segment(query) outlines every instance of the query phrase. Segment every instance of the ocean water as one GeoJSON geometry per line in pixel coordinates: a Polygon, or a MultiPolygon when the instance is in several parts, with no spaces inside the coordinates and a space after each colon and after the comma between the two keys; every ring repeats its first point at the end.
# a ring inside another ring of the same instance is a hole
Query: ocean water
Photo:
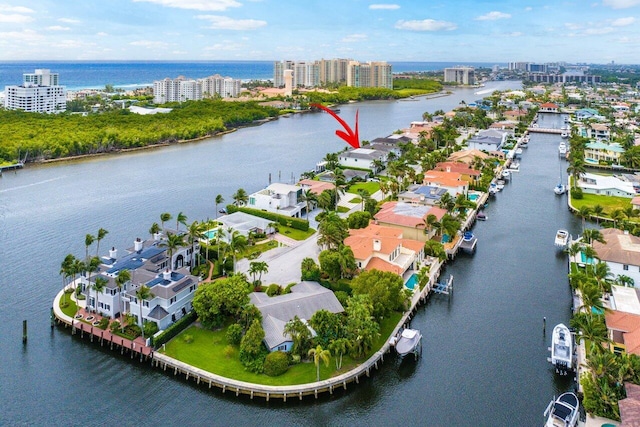
{"type": "MultiPolygon", "coordinates": [[[[35,69],[49,69],[60,76],[60,83],[70,90],[76,90],[84,88],[103,88],[106,84],[125,89],[130,89],[152,85],[153,81],[167,78],[175,78],[181,75],[190,78],[201,78],[216,74],[243,80],[262,80],[273,79],[274,61],[18,61],[0,61],[0,92],[7,85],[22,84],[22,73],[33,73],[35,69]]],[[[391,62],[394,73],[414,71],[433,71],[462,64],[451,62],[391,62]]],[[[467,63],[463,65],[490,67],[497,64],[489,63],[467,63]]]]}

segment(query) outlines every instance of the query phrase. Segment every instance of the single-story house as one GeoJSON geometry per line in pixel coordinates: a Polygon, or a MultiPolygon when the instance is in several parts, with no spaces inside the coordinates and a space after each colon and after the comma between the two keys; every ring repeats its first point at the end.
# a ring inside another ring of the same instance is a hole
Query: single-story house
{"type": "Polygon", "coordinates": [[[402,202],[425,205],[426,206],[433,206],[437,205],[441,198],[448,191],[444,188],[436,186],[430,186],[413,184],[405,191],[399,194],[398,195],[398,201],[402,202]]]}
{"type": "Polygon", "coordinates": [[[635,197],[636,193],[632,183],[625,181],[613,176],[598,175],[590,173],[583,173],[578,181],[578,185],[585,193],[611,196],[626,197],[631,198],[635,197]]]}
{"type": "Polygon", "coordinates": [[[227,215],[221,216],[216,220],[222,225],[222,229],[225,230],[225,235],[224,240],[228,241],[231,236],[226,232],[230,227],[233,231],[237,231],[241,234],[248,237],[251,232],[263,233],[268,234],[273,234],[275,231],[274,227],[270,225],[273,221],[246,213],[238,211],[227,215]]]}

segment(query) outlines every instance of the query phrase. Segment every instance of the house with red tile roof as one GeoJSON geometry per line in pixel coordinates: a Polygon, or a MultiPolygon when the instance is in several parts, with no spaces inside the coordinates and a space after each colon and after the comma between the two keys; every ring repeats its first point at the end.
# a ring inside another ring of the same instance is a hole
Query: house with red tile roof
{"type": "Polygon", "coordinates": [[[612,341],[612,349],[619,352],[626,351],[627,353],[640,355],[640,315],[629,313],[621,311],[613,310],[605,312],[605,321],[609,332],[609,336],[612,341]]]}
{"type": "Polygon", "coordinates": [[[297,183],[305,190],[309,190],[317,195],[321,194],[324,190],[332,190],[335,188],[335,184],[329,182],[312,180],[310,179],[303,179],[297,183]]]}
{"type": "Polygon", "coordinates": [[[345,245],[350,247],[353,252],[356,263],[361,270],[369,271],[373,269],[390,272],[400,275],[411,269],[418,270],[424,259],[424,243],[417,240],[403,238],[403,231],[397,228],[382,226],[375,224],[370,224],[367,228],[349,230],[350,235],[344,241],[345,245]]]}
{"type": "Polygon", "coordinates": [[[559,112],[559,106],[553,103],[549,102],[540,105],[540,112],[552,112],[556,113],[559,112]]]}
{"type": "Polygon", "coordinates": [[[439,222],[447,212],[446,210],[438,207],[419,204],[393,201],[384,203],[379,211],[374,217],[376,224],[392,227],[401,230],[404,238],[425,242],[434,236],[436,230],[430,230],[427,224],[427,216],[434,215],[439,222]]]}
{"type": "Polygon", "coordinates": [[[481,176],[481,171],[476,170],[471,167],[471,165],[461,162],[438,162],[434,168],[435,171],[439,171],[459,173],[461,176],[462,180],[472,183],[477,183],[481,176]]]}
{"type": "Polygon", "coordinates": [[[618,403],[620,412],[621,426],[626,427],[640,427],[640,386],[630,383],[625,383],[626,398],[620,399],[618,403]]]}
{"type": "Polygon", "coordinates": [[[461,150],[453,153],[449,156],[448,161],[453,162],[461,162],[469,164],[473,164],[476,158],[485,159],[491,157],[486,153],[476,149],[470,149],[468,150],[461,150]]]}
{"type": "Polygon", "coordinates": [[[469,182],[463,179],[461,173],[451,171],[433,170],[429,170],[424,173],[424,179],[423,181],[424,185],[441,187],[446,189],[452,197],[456,197],[459,194],[467,194],[469,186],[469,182]]]}

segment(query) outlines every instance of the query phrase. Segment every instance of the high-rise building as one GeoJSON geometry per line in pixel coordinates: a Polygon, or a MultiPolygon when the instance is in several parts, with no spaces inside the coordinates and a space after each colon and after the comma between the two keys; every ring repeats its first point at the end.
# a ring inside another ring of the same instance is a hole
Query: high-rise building
{"type": "Polygon", "coordinates": [[[65,87],[59,85],[59,75],[56,73],[51,74],[49,69],[36,69],[34,73],[27,73],[23,74],[23,81],[22,85],[11,85],[5,87],[4,107],[7,109],[22,110],[26,112],[51,113],[66,112],[66,91],[65,87]]]}
{"type": "Polygon", "coordinates": [[[452,68],[444,68],[444,83],[449,82],[467,85],[471,85],[475,84],[475,71],[473,67],[456,67],[452,68]]]}
{"type": "Polygon", "coordinates": [[[361,63],[357,61],[350,61],[348,65],[347,80],[347,86],[358,87],[379,87],[393,89],[393,83],[392,66],[385,62],[373,62],[361,63]]]}
{"type": "Polygon", "coordinates": [[[393,83],[392,66],[384,62],[372,62],[362,63],[348,59],[335,59],[327,60],[323,59],[318,61],[282,61],[274,63],[274,87],[285,87],[284,70],[292,70],[293,87],[314,87],[328,83],[345,83],[349,86],[364,87],[379,87],[392,88],[393,83]]]}
{"type": "Polygon", "coordinates": [[[154,99],[154,103],[161,104],[168,102],[181,102],[191,100],[200,100],[204,98],[214,97],[218,96],[224,98],[239,96],[241,91],[241,80],[228,77],[223,77],[218,74],[206,78],[193,80],[180,76],[175,79],[166,78],[158,81],[154,81],[153,89],[154,99]]]}

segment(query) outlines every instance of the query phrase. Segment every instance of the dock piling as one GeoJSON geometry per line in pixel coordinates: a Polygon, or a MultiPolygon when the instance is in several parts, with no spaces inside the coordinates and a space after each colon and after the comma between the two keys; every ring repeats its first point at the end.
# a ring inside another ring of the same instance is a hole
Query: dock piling
{"type": "Polygon", "coordinates": [[[27,319],[23,320],[23,336],[22,338],[23,344],[26,344],[27,340],[27,328],[28,330],[27,323],[27,319]]]}

